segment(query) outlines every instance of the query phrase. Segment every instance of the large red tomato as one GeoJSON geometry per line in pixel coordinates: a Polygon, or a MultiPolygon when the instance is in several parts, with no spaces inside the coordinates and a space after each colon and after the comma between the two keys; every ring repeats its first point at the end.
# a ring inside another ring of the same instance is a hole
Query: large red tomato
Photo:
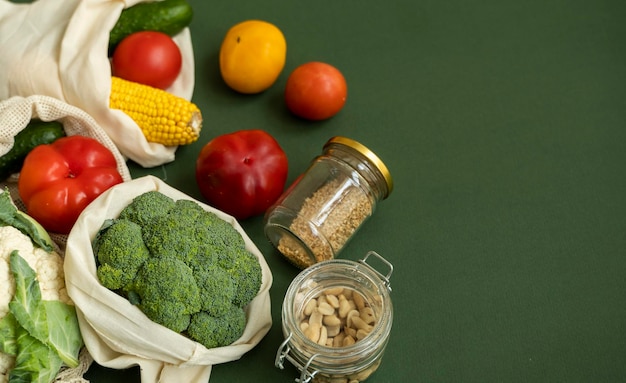
{"type": "Polygon", "coordinates": [[[86,206],[102,193],[114,185],[121,183],[123,180],[117,169],[117,162],[110,150],[95,139],[78,135],[59,138],[54,143],[35,147],[26,157],[19,177],[18,186],[19,194],[27,209],[27,213],[50,232],[68,234],[80,214],[86,206]]]}
{"type": "Polygon", "coordinates": [[[118,44],[112,56],[112,75],[131,81],[162,89],[168,88],[177,78],[182,68],[182,55],[178,46],[169,35],[154,31],[141,31],[129,35],[118,44]]]}
{"type": "Polygon", "coordinates": [[[239,219],[244,219],[264,213],[278,198],[283,192],[288,172],[288,163],[286,155],[276,140],[268,133],[262,130],[243,130],[215,137],[203,147],[197,159],[196,168],[196,180],[202,194],[211,205],[239,219]]]}
{"type": "Polygon", "coordinates": [[[302,118],[313,120],[322,120],[330,118],[339,112],[343,107],[346,101],[347,95],[347,84],[345,79],[341,72],[332,65],[320,62],[308,62],[297,67],[290,75],[287,80],[285,91],[285,97],[286,105],[292,113],[302,118]]]}

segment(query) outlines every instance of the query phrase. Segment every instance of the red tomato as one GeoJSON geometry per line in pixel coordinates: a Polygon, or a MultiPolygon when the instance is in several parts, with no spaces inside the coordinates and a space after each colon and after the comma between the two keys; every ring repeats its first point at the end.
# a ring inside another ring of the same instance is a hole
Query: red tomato
{"type": "Polygon", "coordinates": [[[285,99],[288,109],[294,114],[302,118],[313,120],[322,120],[330,118],[339,112],[343,107],[346,101],[347,95],[347,86],[345,78],[339,70],[331,65],[320,62],[310,62],[301,65],[294,70],[290,75],[287,80],[285,91],[285,99]]]}
{"type": "Polygon", "coordinates": [[[197,159],[196,168],[196,180],[202,194],[211,205],[239,219],[244,219],[261,214],[275,202],[282,193],[287,178],[288,168],[288,163],[286,155],[275,139],[265,131],[259,130],[242,130],[236,132],[219,136],[213,139],[203,147],[197,159]]]}
{"type": "Polygon", "coordinates": [[[27,213],[42,225],[47,231],[63,234],[68,234],[80,214],[89,203],[110,187],[123,181],[117,169],[117,163],[111,151],[95,139],[76,135],[60,138],[50,145],[38,145],[27,155],[20,173],[18,184],[19,194],[27,209],[27,213]]]}
{"type": "Polygon", "coordinates": [[[169,35],[154,31],[144,31],[131,34],[122,40],[115,49],[112,58],[112,75],[131,81],[166,90],[177,78],[182,68],[182,55],[178,46],[169,35]]]}

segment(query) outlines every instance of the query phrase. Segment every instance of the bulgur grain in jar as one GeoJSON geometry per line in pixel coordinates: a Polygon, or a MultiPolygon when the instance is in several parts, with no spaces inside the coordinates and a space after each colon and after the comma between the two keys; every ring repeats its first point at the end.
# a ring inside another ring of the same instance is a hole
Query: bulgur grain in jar
{"type": "Polygon", "coordinates": [[[371,251],[359,262],[337,259],[320,262],[302,271],[292,282],[285,295],[282,307],[282,328],[285,338],[277,353],[275,363],[276,367],[283,369],[285,359],[294,365],[301,373],[295,382],[330,383],[357,383],[365,381],[380,365],[389,337],[393,320],[393,310],[390,294],[391,290],[389,279],[394,267],[378,253],[371,251]],[[390,269],[385,276],[367,262],[371,255],[390,269]]]}
{"type": "Polygon", "coordinates": [[[324,145],[322,154],[314,159],[307,170],[294,182],[268,211],[265,216],[265,233],[269,240],[291,263],[302,269],[321,261],[333,259],[344,247],[366,220],[373,214],[378,202],[388,197],[393,188],[393,181],[387,168],[381,160],[365,146],[351,139],[337,136],[332,138],[324,145]]]}

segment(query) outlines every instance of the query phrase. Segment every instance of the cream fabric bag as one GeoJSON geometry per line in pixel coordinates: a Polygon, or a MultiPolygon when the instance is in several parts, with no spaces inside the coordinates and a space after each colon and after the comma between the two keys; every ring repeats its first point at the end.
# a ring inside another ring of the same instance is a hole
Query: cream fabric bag
{"type": "Polygon", "coordinates": [[[193,199],[152,176],[146,176],[116,186],[105,192],[84,210],[68,237],[64,263],[68,293],[76,305],[82,334],[89,352],[97,363],[111,368],[122,369],[137,365],[141,367],[141,383],[205,383],[209,380],[212,365],[236,360],[259,343],[272,326],[269,290],[272,283],[271,271],[262,255],[234,218],[206,205],[200,203],[206,210],[214,212],[221,218],[229,222],[242,233],[248,249],[259,258],[263,273],[262,286],[257,296],[247,307],[247,325],[241,338],[229,346],[209,349],[148,319],[139,309],[115,293],[103,287],[97,279],[95,261],[91,243],[105,219],[115,218],[134,197],[148,191],[157,190],[175,199],[193,199]]]}
{"type": "MultiPolygon", "coordinates": [[[[145,0],[38,0],[28,4],[16,4],[6,0],[0,0],[0,92],[0,101],[13,96],[47,95],[62,100],[83,110],[93,117],[111,138],[124,156],[145,167],[152,167],[173,161],[177,147],[167,147],[161,144],[147,142],[140,129],[131,118],[121,111],[108,109],[111,84],[111,69],[107,55],[109,34],[123,9],[145,0]]],[[[183,66],[180,75],[168,91],[190,101],[193,92],[194,82],[194,62],[190,31],[186,29],[173,38],[182,50],[183,66]]]]}

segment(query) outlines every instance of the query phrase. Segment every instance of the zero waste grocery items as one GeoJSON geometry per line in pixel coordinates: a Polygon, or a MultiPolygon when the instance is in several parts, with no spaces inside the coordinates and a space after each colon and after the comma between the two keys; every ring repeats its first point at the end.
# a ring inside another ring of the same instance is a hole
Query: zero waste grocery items
{"type": "MultiPolygon", "coordinates": [[[[184,0],[173,0],[150,2],[146,0],[116,1],[86,0],[41,0],[26,4],[18,4],[5,0],[0,0],[0,36],[11,36],[0,40],[0,101],[15,96],[27,97],[37,95],[52,97],[85,111],[103,128],[125,158],[130,159],[145,167],[157,166],[174,160],[177,147],[186,143],[169,142],[165,144],[148,140],[140,127],[147,122],[139,120],[146,113],[131,117],[127,111],[151,109],[139,102],[128,102],[124,105],[110,106],[110,96],[122,92],[126,94],[128,88],[125,83],[112,83],[109,53],[110,33],[127,9],[145,3],[160,7],[174,7],[171,2],[184,3],[184,0]]],[[[191,36],[188,27],[189,17],[182,15],[176,17],[175,29],[167,31],[178,45],[182,54],[182,67],[178,77],[165,93],[189,101],[192,95],[194,86],[194,62],[191,36]]],[[[134,19],[119,31],[116,27],[114,37],[119,37],[134,31],[129,24],[136,25],[136,19],[152,23],[150,28],[163,26],[163,19],[155,21],[154,16],[169,13],[140,8],[139,16],[130,14],[134,19]]],[[[138,85],[130,89],[140,89],[139,94],[154,95],[138,85]]],[[[196,117],[191,124],[191,131],[199,131],[196,117]]],[[[162,109],[166,110],[174,102],[166,102],[162,109]]],[[[156,124],[152,120],[148,126],[156,124]]]]}
{"type": "Polygon", "coordinates": [[[378,202],[388,197],[393,188],[393,181],[387,168],[381,160],[365,146],[349,138],[336,136],[330,139],[324,146],[322,155],[314,159],[305,173],[297,179],[267,212],[265,218],[265,234],[278,250],[297,267],[305,268],[321,261],[332,259],[342,250],[349,240],[373,213],[378,202]]]}

